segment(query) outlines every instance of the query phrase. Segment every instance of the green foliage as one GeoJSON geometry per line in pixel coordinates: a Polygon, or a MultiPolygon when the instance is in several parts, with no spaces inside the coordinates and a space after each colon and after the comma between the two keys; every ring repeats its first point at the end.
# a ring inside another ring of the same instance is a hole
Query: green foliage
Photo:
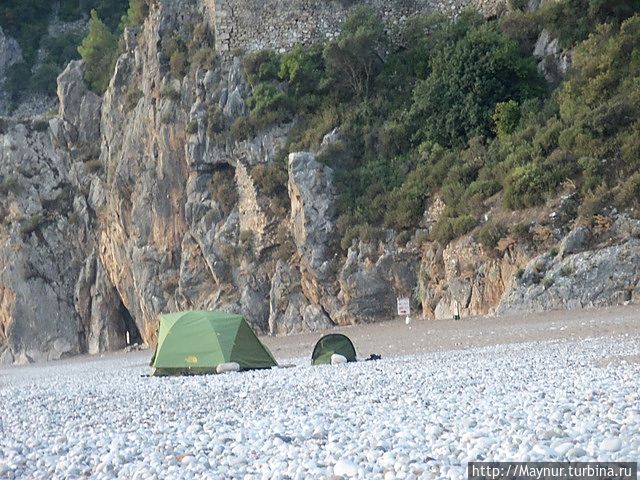
{"type": "Polygon", "coordinates": [[[440,243],[443,247],[449,244],[453,240],[467,233],[474,228],[477,223],[476,219],[469,215],[464,215],[457,217],[442,217],[434,226],[431,234],[432,239],[440,243]]]}
{"type": "MultiPolygon", "coordinates": [[[[552,92],[540,77],[530,53],[539,32],[554,19],[544,6],[541,13],[524,12],[519,8],[493,22],[467,11],[455,21],[437,15],[411,18],[401,34],[403,48],[395,49],[387,41],[378,18],[366,7],[357,8],[339,37],[323,47],[297,47],[282,56],[268,50],[247,55],[243,64],[253,92],[248,104],[252,112],[231,124],[232,138],[244,139],[275,123],[293,121],[287,150],[321,150],[317,158],[334,169],[337,190],[341,247],[346,250],[355,239],[375,238],[383,227],[410,234],[419,223],[433,195],[441,195],[448,208],[432,230],[432,238],[444,245],[473,229],[495,195],[501,193],[505,207],[515,209],[539,206],[566,184],[576,185],[584,204],[580,212],[594,214],[614,201],[624,209],[636,204],[640,158],[640,15],[624,20],[635,5],[604,2],[565,0],[548,4],[561,4],[576,17],[567,22],[567,31],[579,32],[569,24],[587,25],[591,36],[574,47],[572,75],[552,92]],[[320,147],[323,136],[339,126],[339,142],[320,147]],[[611,21],[610,25],[597,27],[593,21],[611,21]]],[[[490,223],[478,229],[478,239],[490,249],[508,232],[503,225],[490,223]]],[[[510,227],[509,234],[525,242],[533,237],[526,223],[510,227]]]]}
{"type": "Polygon", "coordinates": [[[190,24],[191,35],[187,38],[177,33],[163,37],[161,49],[165,59],[168,63],[171,74],[174,78],[181,79],[191,71],[192,72],[199,68],[205,68],[209,69],[213,68],[215,61],[215,50],[213,47],[214,40],[213,35],[205,23],[190,24]]]}
{"type": "Polygon", "coordinates": [[[603,183],[594,190],[585,194],[579,209],[579,213],[581,217],[589,219],[602,214],[611,202],[611,192],[603,183]]]}
{"type": "Polygon", "coordinates": [[[428,78],[418,84],[415,90],[411,116],[413,123],[419,126],[415,136],[418,141],[430,141],[449,146],[461,146],[473,136],[492,136],[492,115],[498,103],[513,100],[519,101],[539,95],[543,92],[543,82],[538,73],[533,59],[521,56],[517,44],[502,34],[494,24],[485,24],[478,28],[469,30],[466,35],[455,43],[438,50],[431,63],[432,71],[428,78]]]}
{"type": "MultiPolygon", "coordinates": [[[[53,13],[52,7],[55,3],[39,0],[3,0],[0,4],[0,25],[7,34],[17,39],[23,53],[23,62],[14,66],[10,69],[5,87],[13,107],[33,93],[44,94],[51,96],[55,94],[57,77],[69,61],[79,58],[77,47],[81,41],[80,35],[72,32],[65,33],[52,37],[47,34],[48,24],[53,13]],[[34,69],[37,53],[41,47],[44,55],[42,63],[34,69]]],[[[115,31],[118,27],[120,19],[128,4],[128,0],[61,0],[59,14],[62,21],[74,21],[87,16],[91,10],[96,10],[98,17],[102,19],[110,31],[115,31]]]]}
{"type": "Polygon", "coordinates": [[[4,85],[8,94],[11,105],[15,107],[23,97],[24,93],[25,79],[29,79],[31,75],[31,68],[24,62],[20,62],[15,64],[8,70],[4,85]]]}
{"type": "Polygon", "coordinates": [[[592,31],[595,25],[603,23],[618,23],[640,12],[640,0],[564,0],[557,2],[546,2],[538,15],[542,24],[551,31],[553,36],[559,38],[561,46],[569,47],[580,41],[585,40],[592,31]]]}
{"type": "Polygon", "coordinates": [[[324,67],[322,57],[322,50],[317,46],[305,48],[300,46],[296,46],[288,52],[284,54],[280,60],[280,67],[278,73],[278,78],[287,82],[290,88],[299,96],[310,92],[314,92],[318,90],[324,67]]]}
{"type": "Polygon", "coordinates": [[[80,43],[82,39],[80,35],[73,33],[64,33],[53,37],[46,37],[44,41],[48,52],[47,61],[57,66],[62,69],[68,62],[79,58],[77,47],[80,43]]]}
{"type": "Polygon", "coordinates": [[[520,120],[520,112],[518,103],[513,100],[509,100],[508,102],[501,102],[496,105],[494,113],[492,117],[495,125],[495,131],[498,137],[503,137],[512,133],[517,127],[520,120]]]}
{"type": "Polygon", "coordinates": [[[314,83],[306,84],[310,74],[309,69],[311,54],[301,53],[300,48],[294,48],[290,53],[284,56],[284,63],[281,63],[282,58],[270,50],[266,50],[255,52],[246,56],[243,63],[246,75],[253,88],[252,94],[246,102],[252,113],[247,117],[239,117],[231,126],[231,137],[236,140],[243,140],[253,135],[258,131],[271,125],[291,121],[296,111],[301,111],[300,107],[307,98],[307,93],[314,83]],[[280,81],[281,76],[286,82],[280,81]]]}
{"type": "Polygon", "coordinates": [[[483,246],[489,250],[495,249],[499,241],[507,235],[507,229],[504,224],[497,222],[489,222],[480,227],[477,234],[478,240],[483,246]]]}
{"type": "Polygon", "coordinates": [[[21,47],[24,60],[28,65],[32,65],[39,47],[41,38],[46,34],[48,21],[51,11],[52,3],[39,0],[3,0],[0,6],[0,25],[7,34],[13,37],[17,40],[21,47]]]}
{"type": "Polygon", "coordinates": [[[188,66],[187,46],[183,39],[177,34],[164,37],[162,40],[162,52],[164,56],[168,61],[171,74],[174,78],[181,79],[186,75],[188,66]]]}
{"type": "MultiPolygon", "coordinates": [[[[11,102],[14,106],[32,93],[40,93],[52,96],[56,90],[56,78],[68,62],[79,57],[76,47],[80,39],[78,35],[71,33],[66,33],[53,37],[45,36],[46,30],[39,33],[33,31],[28,44],[21,43],[24,61],[14,65],[9,69],[8,78],[5,84],[11,102]],[[31,52],[31,48],[37,48],[41,45],[46,49],[43,61],[35,71],[31,72],[35,59],[35,51],[31,52]]],[[[31,26],[25,25],[24,29],[31,32],[31,26]]],[[[10,4],[1,8],[7,8],[10,4]]],[[[49,19],[45,16],[44,21],[49,19]]]]}
{"type": "Polygon", "coordinates": [[[60,69],[57,65],[49,63],[45,63],[40,65],[33,74],[31,79],[30,86],[32,90],[50,95],[55,94],[57,86],[56,81],[57,77],[60,73],[60,69]]]}
{"type": "Polygon", "coordinates": [[[518,10],[509,12],[500,18],[500,27],[501,31],[518,44],[520,51],[523,55],[529,54],[534,48],[541,31],[542,27],[534,14],[518,10]]]}
{"type": "Polygon", "coordinates": [[[199,68],[203,68],[212,69],[215,61],[216,52],[214,48],[210,47],[202,47],[196,49],[193,53],[191,60],[192,65],[199,68]]]}
{"type": "MultiPolygon", "coordinates": [[[[379,229],[375,228],[368,224],[364,223],[363,224],[353,225],[343,225],[344,231],[341,241],[341,248],[344,250],[348,250],[352,245],[354,240],[358,239],[368,243],[376,241],[381,238],[381,232],[379,229]]],[[[343,218],[343,224],[345,223],[343,218]]]]}
{"type": "Polygon", "coordinates": [[[640,207],[640,172],[637,172],[632,175],[624,182],[616,193],[616,203],[619,208],[636,208],[640,207]]]}
{"type": "Polygon", "coordinates": [[[288,173],[285,165],[281,163],[271,163],[267,164],[259,164],[252,168],[251,172],[251,176],[260,192],[268,196],[281,196],[287,194],[288,173]]]}
{"type": "MultiPolygon", "coordinates": [[[[313,150],[318,148],[325,135],[327,134],[337,126],[339,121],[339,114],[337,110],[334,106],[328,106],[319,111],[314,115],[304,114],[300,116],[291,133],[289,139],[289,147],[291,151],[302,150],[313,150]]],[[[340,152],[325,151],[327,155],[335,154],[340,152]]],[[[330,150],[335,147],[329,147],[330,150]]]]}
{"type": "Polygon", "coordinates": [[[411,233],[412,232],[406,230],[402,231],[396,236],[395,241],[396,245],[400,247],[405,247],[411,238],[411,233]]]}
{"type": "Polygon", "coordinates": [[[260,115],[269,111],[283,110],[284,111],[288,110],[288,98],[277,86],[271,83],[263,82],[257,85],[247,103],[255,115],[260,115]]]}
{"type": "Polygon", "coordinates": [[[63,0],[67,3],[76,3],[78,7],[78,18],[82,15],[86,15],[94,9],[110,31],[115,32],[120,29],[123,15],[129,6],[140,2],[137,0],[111,0],[63,0]]]}
{"type": "Polygon", "coordinates": [[[126,26],[131,26],[138,25],[142,24],[148,15],[149,9],[148,0],[130,0],[128,9],[126,15],[122,17],[122,24],[126,26]]]}
{"type": "MultiPolygon", "coordinates": [[[[336,170],[340,213],[352,220],[342,230],[344,247],[361,234],[361,225],[382,225],[400,230],[414,228],[421,218],[430,194],[442,188],[454,219],[441,227],[452,234],[466,231],[471,223],[466,215],[479,209],[484,200],[499,191],[501,183],[491,178],[478,178],[487,150],[484,140],[478,139],[463,157],[416,133],[417,127],[437,128],[447,122],[439,116],[417,119],[413,113],[422,111],[416,87],[433,77],[435,57],[444,49],[459,46],[461,51],[472,47],[476,38],[484,39],[487,46],[482,52],[493,54],[485,70],[489,82],[487,91],[493,88],[495,77],[504,83],[507,98],[489,99],[490,109],[483,113],[483,134],[492,137],[493,115],[497,100],[508,101],[543,91],[533,63],[528,57],[522,57],[516,44],[494,27],[489,27],[479,15],[465,14],[456,23],[441,16],[413,18],[402,35],[407,48],[387,54],[388,46],[380,21],[372,11],[363,6],[348,20],[340,37],[326,46],[321,57],[318,50],[299,47],[281,57],[271,52],[258,52],[245,59],[246,74],[254,86],[250,118],[236,121],[231,130],[248,136],[255,132],[256,117],[279,112],[280,120],[297,113],[298,120],[290,136],[289,145],[290,150],[317,148],[325,134],[340,124],[343,142],[324,150],[319,158],[336,170]]],[[[502,124],[515,123],[513,116],[506,115],[502,124]]],[[[478,72],[474,70],[462,75],[463,82],[478,72]]],[[[465,142],[470,129],[459,141],[465,142]]]]}
{"type": "Polygon", "coordinates": [[[594,190],[603,183],[604,179],[603,170],[601,162],[596,159],[588,157],[584,157],[577,161],[582,170],[583,181],[582,188],[583,193],[590,192],[594,190]]]}
{"type": "Polygon", "coordinates": [[[505,182],[505,204],[508,208],[517,209],[538,205],[544,201],[544,195],[548,190],[548,186],[545,180],[545,173],[539,165],[532,163],[523,166],[519,166],[515,168],[507,178],[505,182]]]}
{"type": "Polygon", "coordinates": [[[504,177],[505,203],[508,207],[520,208],[542,203],[548,193],[553,193],[564,180],[571,178],[578,180],[587,205],[583,210],[596,213],[603,207],[601,199],[591,195],[597,190],[608,192],[640,169],[640,144],[638,140],[640,107],[640,16],[636,15],[619,25],[605,25],[597,28],[595,33],[575,48],[573,74],[557,91],[557,107],[541,114],[524,113],[520,128],[501,147],[505,157],[502,169],[511,171],[504,177]]]}
{"type": "Polygon", "coordinates": [[[285,162],[275,162],[273,163],[255,165],[250,173],[260,194],[265,195],[269,198],[268,206],[271,212],[277,217],[283,218],[287,215],[289,203],[287,184],[288,180],[288,172],[285,162]]]}
{"type": "Polygon", "coordinates": [[[117,56],[117,39],[100,19],[96,11],[92,9],[89,27],[89,32],[78,48],[80,54],[86,63],[85,78],[90,88],[94,91],[101,94],[106,90],[110,79],[117,56]]]}
{"type": "Polygon", "coordinates": [[[230,130],[231,138],[237,141],[241,141],[246,139],[253,135],[255,131],[255,128],[248,117],[239,117],[231,124],[230,130]]]}
{"type": "Polygon", "coordinates": [[[344,24],[341,33],[336,40],[330,42],[326,45],[323,54],[327,67],[328,78],[332,85],[344,95],[354,95],[359,98],[368,96],[373,81],[383,62],[381,55],[385,50],[387,42],[384,31],[384,24],[372,8],[365,6],[358,6],[344,24]]]}
{"type": "Polygon", "coordinates": [[[207,131],[208,135],[212,138],[221,133],[225,130],[226,126],[226,122],[223,113],[221,109],[218,105],[214,105],[209,107],[207,113],[207,131]]]}
{"type": "Polygon", "coordinates": [[[247,78],[251,84],[255,85],[259,83],[277,79],[278,73],[280,69],[280,64],[279,57],[271,50],[262,50],[250,54],[245,57],[243,63],[247,78]]]}

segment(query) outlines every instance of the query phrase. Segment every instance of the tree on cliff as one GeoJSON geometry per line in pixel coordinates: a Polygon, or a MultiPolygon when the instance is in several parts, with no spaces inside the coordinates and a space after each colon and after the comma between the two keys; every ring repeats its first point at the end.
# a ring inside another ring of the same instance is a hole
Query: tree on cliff
{"type": "Polygon", "coordinates": [[[149,5],[147,0],[130,0],[128,9],[127,14],[123,16],[121,21],[121,25],[128,26],[139,25],[143,23],[149,13],[149,5]]]}
{"type": "Polygon", "coordinates": [[[91,89],[100,94],[106,90],[110,79],[115,61],[117,57],[117,39],[100,19],[96,11],[92,9],[88,35],[77,49],[86,63],[86,69],[85,78],[91,89]]]}
{"type": "Polygon", "coordinates": [[[512,100],[518,101],[539,96],[545,89],[532,57],[522,57],[516,43],[499,32],[495,25],[487,23],[478,28],[471,30],[460,40],[442,48],[434,55],[431,64],[431,73],[427,79],[419,83],[415,89],[411,111],[412,123],[419,127],[415,140],[436,142],[444,146],[463,146],[473,136],[492,137],[492,115],[498,103],[512,100]]]}
{"type": "Polygon", "coordinates": [[[382,53],[385,51],[386,37],[384,30],[384,25],[374,10],[365,6],[359,6],[346,21],[342,31],[337,39],[327,44],[323,53],[327,67],[327,74],[333,84],[347,94],[362,98],[368,95],[374,79],[383,63],[382,53]]]}

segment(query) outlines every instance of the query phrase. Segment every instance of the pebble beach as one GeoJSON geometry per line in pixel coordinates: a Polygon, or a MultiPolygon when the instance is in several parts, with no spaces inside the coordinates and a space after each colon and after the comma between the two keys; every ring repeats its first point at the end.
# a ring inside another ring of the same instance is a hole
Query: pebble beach
{"type": "Polygon", "coordinates": [[[536,341],[411,354],[342,365],[312,367],[305,356],[285,360],[294,367],[217,375],[159,378],[147,377],[150,351],[0,370],[0,479],[162,479],[240,478],[249,479],[362,478],[371,479],[466,479],[466,463],[475,460],[559,460],[640,461],[640,333],[631,333],[591,338],[536,341]]]}

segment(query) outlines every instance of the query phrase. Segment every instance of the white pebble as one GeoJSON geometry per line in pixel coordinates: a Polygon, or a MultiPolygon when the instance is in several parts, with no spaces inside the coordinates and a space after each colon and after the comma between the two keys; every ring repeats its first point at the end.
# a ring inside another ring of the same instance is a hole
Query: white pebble
{"type": "Polygon", "coordinates": [[[353,463],[348,461],[340,460],[334,465],[333,473],[334,471],[334,475],[341,476],[349,478],[354,477],[358,474],[358,467],[353,463]]]}
{"type": "Polygon", "coordinates": [[[621,439],[617,438],[606,438],[601,444],[601,449],[611,452],[616,452],[621,449],[622,445],[621,439]]]}

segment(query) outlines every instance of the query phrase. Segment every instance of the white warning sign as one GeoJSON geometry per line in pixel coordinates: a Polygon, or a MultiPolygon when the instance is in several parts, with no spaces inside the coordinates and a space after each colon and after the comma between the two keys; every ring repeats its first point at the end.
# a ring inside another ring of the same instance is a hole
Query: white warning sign
{"type": "Polygon", "coordinates": [[[398,315],[403,316],[409,316],[410,314],[410,299],[406,297],[400,297],[402,298],[397,298],[397,307],[398,315]]]}

